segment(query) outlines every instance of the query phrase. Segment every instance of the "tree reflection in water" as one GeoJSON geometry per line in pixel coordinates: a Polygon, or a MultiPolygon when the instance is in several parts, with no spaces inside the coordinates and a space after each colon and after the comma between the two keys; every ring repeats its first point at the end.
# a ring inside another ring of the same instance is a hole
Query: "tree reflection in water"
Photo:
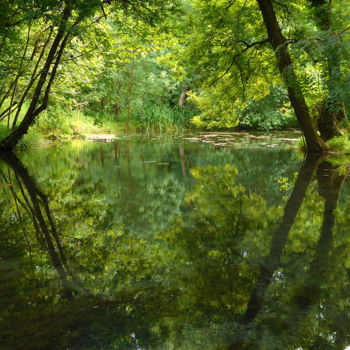
{"type": "Polygon", "coordinates": [[[152,336],[149,324],[155,319],[160,319],[159,314],[166,312],[166,308],[157,309],[160,300],[168,299],[169,290],[161,290],[153,286],[143,289],[135,288],[130,292],[126,290],[114,297],[107,298],[86,288],[82,279],[76,276],[68,262],[67,255],[72,259],[72,253],[62,245],[62,235],[57,229],[54,217],[50,209],[48,198],[39,188],[19,159],[12,153],[2,155],[2,159],[8,166],[7,171],[0,170],[2,188],[7,200],[7,204],[14,209],[19,225],[25,236],[28,250],[31,269],[31,279],[27,281],[26,271],[27,257],[20,242],[11,242],[13,251],[5,251],[9,248],[4,241],[16,241],[12,236],[19,233],[4,230],[8,235],[2,241],[3,249],[2,258],[16,259],[16,263],[22,267],[23,271],[19,272],[16,266],[8,266],[0,288],[0,301],[3,307],[1,320],[0,343],[2,348],[29,349],[84,349],[100,347],[108,349],[112,346],[119,348],[136,348],[138,343],[135,333],[143,339],[145,345],[156,346],[164,336],[161,329],[158,336],[152,336]],[[56,284],[56,277],[49,272],[52,265],[60,282],[56,284]],[[34,228],[35,237],[31,236],[31,227],[34,228]],[[46,254],[50,260],[45,262],[46,254]],[[137,304],[137,313],[133,310],[137,304]]]}
{"type": "MultiPolygon", "coordinates": [[[[316,176],[319,196],[324,198],[324,208],[322,224],[318,241],[313,258],[307,269],[307,273],[303,283],[289,301],[293,305],[289,315],[275,315],[276,319],[270,319],[268,326],[272,326],[270,331],[274,334],[276,325],[280,323],[279,317],[285,317],[282,327],[298,328],[298,323],[312,312],[313,307],[324,308],[321,292],[327,284],[331,273],[329,256],[333,245],[333,229],[336,221],[335,212],[339,196],[346,176],[337,172],[337,168],[323,158],[311,154],[307,156],[302,166],[290,197],[285,207],[282,222],[272,236],[272,242],[269,255],[268,254],[260,268],[260,275],[257,280],[245,312],[240,319],[238,329],[229,349],[261,348],[249,338],[249,334],[255,326],[254,322],[259,312],[268,313],[270,305],[264,304],[265,294],[269,292],[269,286],[276,273],[281,266],[281,256],[286,247],[288,236],[314,174],[316,171],[316,176]]],[[[334,324],[339,326],[332,329],[332,337],[326,338],[321,334],[314,334],[314,339],[308,339],[312,343],[307,343],[306,348],[329,349],[331,346],[338,349],[344,349],[350,339],[348,324],[342,324],[334,320],[334,324]]],[[[300,345],[305,346],[303,339],[298,339],[300,335],[295,333],[296,348],[300,345]]],[[[283,279],[288,279],[288,266],[283,265],[283,279]]],[[[275,348],[272,343],[270,348],[275,348]]]]}
{"type": "MultiPolygon", "coordinates": [[[[9,154],[1,157],[7,165],[0,168],[2,198],[0,212],[2,221],[0,253],[1,258],[0,317],[0,341],[3,348],[30,349],[127,349],[146,348],[271,349],[291,348],[316,349],[344,349],[349,343],[349,276],[350,240],[346,237],[350,219],[349,207],[344,201],[337,207],[347,171],[340,172],[329,160],[309,155],[304,161],[294,183],[290,180],[289,195],[285,202],[269,202],[241,173],[252,165],[243,158],[235,165],[219,153],[210,165],[193,163],[197,160],[181,145],[173,145],[172,166],[178,165],[176,178],[170,166],[155,169],[148,166],[147,153],[142,152],[136,169],[132,142],[124,145],[117,143],[112,148],[112,164],[107,153],[97,148],[98,160],[82,170],[90,169],[101,177],[95,179],[76,176],[72,182],[70,192],[62,186],[52,190],[47,181],[35,180],[16,156],[9,154]],[[117,184],[104,180],[102,176],[109,176],[110,170],[117,184]],[[112,194],[111,185],[118,189],[112,194]]],[[[281,185],[276,180],[273,192],[281,185]]]]}

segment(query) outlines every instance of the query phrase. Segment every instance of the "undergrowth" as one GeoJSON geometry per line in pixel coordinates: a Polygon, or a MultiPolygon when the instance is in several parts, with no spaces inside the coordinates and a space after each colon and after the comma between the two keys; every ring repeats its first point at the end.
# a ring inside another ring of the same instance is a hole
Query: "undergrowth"
{"type": "MultiPolygon", "coordinates": [[[[340,136],[336,136],[331,139],[325,143],[329,146],[331,152],[332,152],[345,155],[350,154],[350,136],[345,132],[343,132],[340,136]]],[[[306,145],[304,136],[301,136],[297,144],[297,148],[305,153],[306,151],[306,145]]]]}
{"type": "Polygon", "coordinates": [[[350,154],[350,140],[348,135],[344,133],[344,134],[335,137],[328,141],[327,143],[330,147],[332,151],[339,153],[346,154],[350,154]]]}
{"type": "MultiPolygon", "coordinates": [[[[51,106],[46,110],[42,112],[37,120],[20,142],[18,146],[20,148],[30,147],[44,140],[69,141],[73,139],[84,139],[86,134],[105,134],[142,131],[159,133],[166,132],[183,131],[188,125],[194,113],[190,108],[173,108],[166,106],[161,106],[156,105],[149,106],[131,118],[128,130],[126,127],[127,114],[125,110],[117,119],[112,113],[102,112],[93,112],[85,113],[77,109],[73,110],[65,109],[58,106],[51,106]]],[[[5,137],[10,133],[4,120],[0,125],[0,140],[5,137]]],[[[20,116],[18,123],[19,124],[23,116],[20,116]]]]}

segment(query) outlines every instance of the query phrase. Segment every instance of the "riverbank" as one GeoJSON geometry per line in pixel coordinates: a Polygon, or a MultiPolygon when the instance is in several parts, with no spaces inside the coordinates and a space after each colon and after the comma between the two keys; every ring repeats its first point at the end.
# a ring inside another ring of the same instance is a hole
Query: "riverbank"
{"type": "MultiPolygon", "coordinates": [[[[35,124],[23,138],[18,145],[18,149],[26,149],[41,146],[50,143],[68,143],[77,140],[83,140],[103,142],[110,142],[126,134],[167,135],[181,135],[182,138],[190,142],[197,142],[211,144],[216,147],[223,147],[230,148],[239,146],[239,148],[246,147],[246,148],[260,146],[273,148],[276,147],[291,147],[302,151],[304,143],[301,131],[294,129],[270,131],[266,132],[258,130],[223,130],[205,131],[196,129],[192,129],[171,124],[167,125],[163,125],[144,124],[134,120],[130,120],[128,127],[124,115],[118,121],[111,118],[102,118],[97,122],[98,118],[87,115],[78,111],[74,111],[71,113],[55,111],[51,113],[45,110],[44,115],[35,124]]],[[[344,134],[328,141],[330,147],[334,153],[343,154],[350,154],[350,145],[349,136],[344,134]]],[[[8,134],[7,123],[3,120],[0,124],[0,140],[8,134]]]]}

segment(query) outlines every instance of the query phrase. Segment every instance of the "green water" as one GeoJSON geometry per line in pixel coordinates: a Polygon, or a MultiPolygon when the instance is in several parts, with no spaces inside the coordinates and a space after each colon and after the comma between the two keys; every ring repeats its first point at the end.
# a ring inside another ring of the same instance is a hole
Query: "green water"
{"type": "Polygon", "coordinates": [[[305,159],[292,148],[289,141],[233,136],[218,135],[213,143],[202,134],[179,138],[125,137],[110,143],[84,142],[62,147],[48,147],[5,156],[0,161],[0,349],[345,349],[350,343],[350,187],[345,166],[339,172],[331,161],[309,157],[305,159]]]}

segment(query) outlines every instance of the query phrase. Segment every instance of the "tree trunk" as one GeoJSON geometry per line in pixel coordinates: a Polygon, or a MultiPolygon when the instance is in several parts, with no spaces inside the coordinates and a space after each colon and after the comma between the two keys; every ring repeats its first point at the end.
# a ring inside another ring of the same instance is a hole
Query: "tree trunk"
{"type": "Polygon", "coordinates": [[[117,121],[118,121],[121,113],[121,109],[119,105],[118,104],[117,102],[116,104],[114,104],[113,112],[114,116],[114,120],[117,121]]]}
{"type": "MultiPolygon", "coordinates": [[[[39,76],[40,75],[37,71],[40,63],[45,52],[47,46],[51,38],[52,33],[53,31],[53,27],[51,27],[49,34],[46,40],[45,41],[38,58],[33,71],[29,82],[18,104],[18,108],[14,119],[12,128],[16,128],[18,118],[25,100],[31,88],[39,76]]],[[[32,55],[31,60],[34,58],[35,52],[38,49],[34,49],[32,55]]]]}
{"type": "MultiPolygon", "coordinates": [[[[318,129],[320,132],[323,139],[327,140],[339,134],[339,122],[345,117],[342,98],[332,98],[330,95],[333,88],[342,76],[339,56],[336,50],[330,50],[329,46],[324,52],[327,62],[327,66],[326,70],[328,75],[328,79],[327,83],[328,87],[328,94],[318,112],[318,129]]],[[[331,16],[331,9],[332,11],[331,1],[327,0],[310,0],[314,11],[314,18],[319,29],[324,32],[328,32],[331,28],[332,21],[331,16]]]]}
{"type": "Polygon", "coordinates": [[[316,131],[311,118],[296,75],[293,68],[291,58],[288,51],[286,39],[284,38],[278,23],[271,0],[257,0],[261,11],[268,34],[269,40],[275,52],[280,73],[284,81],[288,91],[288,95],[296,115],[300,127],[304,134],[308,152],[324,152],[328,150],[328,147],[318,135],[316,131]]]}
{"type": "Polygon", "coordinates": [[[100,101],[100,103],[101,111],[104,112],[105,106],[105,97],[102,97],[100,101]]]}
{"type": "Polygon", "coordinates": [[[55,77],[59,63],[68,39],[68,34],[65,35],[67,22],[71,14],[71,10],[67,7],[63,13],[61,23],[56,36],[52,44],[38,82],[35,89],[31,102],[23,119],[19,126],[15,129],[4,139],[0,141],[0,151],[7,151],[13,149],[20,140],[27,132],[30,126],[34,123],[36,116],[46,109],[51,87],[55,77]],[[49,78],[41,104],[38,106],[41,94],[48,77],[49,78]],[[54,65],[50,74],[50,68],[54,61],[55,61],[54,65]]]}
{"type": "Polygon", "coordinates": [[[27,37],[25,47],[23,54],[21,58],[20,65],[18,69],[18,73],[15,79],[15,82],[11,97],[10,104],[10,108],[8,113],[7,122],[7,128],[10,129],[10,121],[11,117],[12,107],[15,102],[14,100],[16,95],[17,87],[19,80],[23,73],[22,69],[25,58],[27,51],[30,39],[30,37],[31,25],[29,24],[27,33],[27,37]]]}
{"type": "Polygon", "coordinates": [[[178,103],[179,108],[180,107],[184,107],[186,103],[187,95],[188,88],[187,88],[186,84],[184,84],[181,92],[180,95],[178,103]]]}
{"type": "Polygon", "coordinates": [[[133,78],[135,63],[135,58],[132,62],[131,70],[130,75],[129,87],[128,100],[127,118],[126,121],[126,129],[128,132],[129,128],[130,116],[131,112],[131,108],[132,90],[133,78]]]}
{"type": "Polygon", "coordinates": [[[116,85],[116,89],[117,101],[114,105],[113,108],[114,118],[117,122],[118,121],[121,113],[120,101],[119,98],[120,94],[121,84],[117,82],[116,85]]]}

